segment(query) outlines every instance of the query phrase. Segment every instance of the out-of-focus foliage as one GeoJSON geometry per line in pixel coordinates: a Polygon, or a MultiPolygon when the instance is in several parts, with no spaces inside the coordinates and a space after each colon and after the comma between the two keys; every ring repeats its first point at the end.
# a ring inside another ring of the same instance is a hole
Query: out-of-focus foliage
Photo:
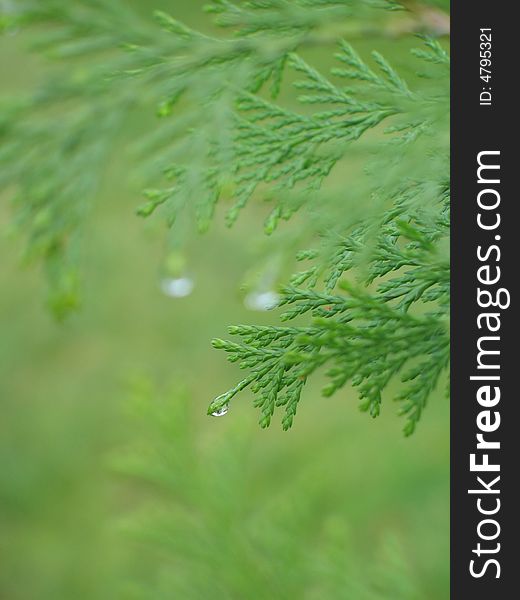
{"type": "MultiPolygon", "coordinates": [[[[302,599],[369,600],[420,600],[430,596],[399,532],[386,529],[369,548],[351,527],[349,514],[357,513],[357,527],[367,518],[372,499],[383,491],[376,482],[352,490],[352,465],[342,472],[325,466],[344,444],[344,434],[339,428],[321,449],[300,449],[296,464],[280,464],[272,452],[251,472],[247,465],[257,464],[257,453],[251,446],[249,435],[235,428],[224,438],[199,445],[187,403],[177,394],[161,394],[146,382],[140,382],[134,389],[132,408],[140,429],[138,441],[113,456],[113,468],[124,475],[130,490],[142,490],[132,507],[121,520],[121,528],[136,544],[136,560],[127,589],[132,598],[165,599],[178,596],[190,600],[206,598],[302,599]],[[143,483],[150,489],[142,495],[143,483]],[[273,470],[277,481],[273,490],[273,470]]],[[[412,484],[399,476],[390,484],[406,487],[412,484]]]]}

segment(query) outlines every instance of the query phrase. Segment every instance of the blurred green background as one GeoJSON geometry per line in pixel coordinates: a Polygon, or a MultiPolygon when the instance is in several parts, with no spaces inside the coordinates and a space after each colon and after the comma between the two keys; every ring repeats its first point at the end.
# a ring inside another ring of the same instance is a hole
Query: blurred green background
{"type": "MultiPolygon", "coordinates": [[[[84,284],[82,312],[64,324],[56,324],[44,305],[44,285],[38,270],[21,268],[22,239],[10,235],[10,207],[0,197],[0,598],[7,600],[137,598],[260,600],[264,599],[441,600],[449,596],[449,406],[441,393],[433,398],[416,435],[405,440],[392,402],[385,403],[382,416],[374,421],[357,411],[357,396],[348,389],[331,399],[320,398],[318,380],[306,390],[293,430],[284,434],[277,422],[268,430],[259,430],[250,396],[242,394],[224,419],[206,417],[207,402],[237,381],[237,370],[210,348],[210,338],[226,336],[226,326],[233,323],[276,323],[276,314],[246,311],[239,288],[257,255],[263,211],[253,207],[230,232],[218,217],[209,234],[190,241],[184,251],[196,286],[187,298],[169,298],[160,291],[161,265],[165,259],[163,226],[147,225],[133,215],[140,192],[129,185],[123,151],[114,155],[84,234],[84,284]]],[[[0,40],[0,77],[2,93],[22,93],[45,75],[45,62],[26,52],[26,38],[15,35],[0,40]]],[[[153,3],[196,25],[201,2],[184,1],[153,3]]],[[[385,54],[399,63],[401,49],[388,47],[385,54]]]]}

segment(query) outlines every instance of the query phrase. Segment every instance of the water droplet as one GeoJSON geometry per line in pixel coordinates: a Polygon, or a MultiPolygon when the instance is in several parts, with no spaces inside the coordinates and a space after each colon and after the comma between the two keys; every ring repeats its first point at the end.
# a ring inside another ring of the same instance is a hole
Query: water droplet
{"type": "Polygon", "coordinates": [[[168,277],[161,280],[160,285],[162,292],[166,295],[173,298],[181,298],[189,296],[192,292],[194,288],[194,281],[190,278],[186,276],[175,278],[168,277]]]}
{"type": "Polygon", "coordinates": [[[267,311],[276,307],[279,301],[279,294],[273,291],[262,291],[264,292],[255,291],[250,293],[245,297],[244,302],[245,307],[254,311],[267,311]]]}
{"type": "Polygon", "coordinates": [[[220,417],[224,416],[228,413],[229,409],[229,404],[226,404],[212,413],[211,412],[211,416],[216,417],[220,417]]]}

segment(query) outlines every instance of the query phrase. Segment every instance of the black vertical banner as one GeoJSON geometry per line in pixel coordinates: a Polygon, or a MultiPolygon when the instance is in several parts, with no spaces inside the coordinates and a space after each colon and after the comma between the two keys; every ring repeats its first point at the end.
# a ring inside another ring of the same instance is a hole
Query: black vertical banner
{"type": "Polygon", "coordinates": [[[520,437],[518,380],[520,376],[516,298],[512,290],[514,278],[520,271],[517,264],[520,229],[518,210],[520,204],[519,191],[515,189],[520,173],[518,139],[520,135],[519,119],[520,105],[516,100],[520,31],[513,13],[517,3],[477,0],[453,0],[451,39],[452,72],[451,83],[451,156],[452,201],[451,259],[452,263],[451,312],[451,598],[455,600],[509,600],[519,598],[518,531],[520,437]]]}

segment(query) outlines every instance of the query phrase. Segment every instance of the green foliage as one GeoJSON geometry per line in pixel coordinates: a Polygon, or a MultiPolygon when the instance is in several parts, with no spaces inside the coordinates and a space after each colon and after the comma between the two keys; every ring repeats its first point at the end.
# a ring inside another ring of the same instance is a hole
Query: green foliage
{"type": "MultiPolygon", "coordinates": [[[[268,142],[252,132],[247,136],[259,157],[266,146],[265,156],[256,162],[255,178],[260,179],[272,158],[278,177],[273,177],[279,186],[294,187],[296,181],[304,181],[311,191],[320,190],[324,178],[351,147],[349,143],[390,117],[398,116],[400,120],[386,130],[391,142],[381,143],[382,153],[370,170],[395,169],[390,178],[379,180],[372,188],[373,212],[350,227],[335,227],[332,235],[325,233],[328,256],[320,261],[320,252],[304,253],[301,258],[313,257],[319,264],[293,276],[294,285],[308,284],[308,290],[292,286],[283,290],[281,305],[291,307],[280,316],[284,322],[308,313],[314,317],[311,327],[232,327],[229,332],[242,338],[240,344],[215,339],[214,346],[227,352],[230,360],[251,372],[237,386],[210,403],[209,414],[222,409],[240,391],[250,385],[261,413],[260,425],[268,426],[277,407],[284,407],[283,429],[291,427],[306,379],[324,364],[331,382],[322,391],[327,397],[349,383],[359,390],[361,409],[376,417],[381,411],[382,393],[396,376],[404,383],[395,395],[407,420],[405,434],[412,434],[430,395],[449,361],[449,259],[447,251],[449,230],[449,185],[447,176],[446,121],[442,112],[447,98],[415,94],[379,53],[372,56],[381,73],[374,72],[345,42],[337,56],[348,68],[333,70],[334,75],[360,81],[377,90],[378,102],[363,100],[338,87],[297,58],[293,60],[294,67],[306,77],[295,85],[308,93],[299,100],[304,103],[332,105],[335,109],[291,119],[269,107],[259,114],[271,119],[272,128],[268,142]],[[411,153],[419,151],[431,161],[429,165],[415,165],[411,153]],[[353,270],[359,284],[349,283],[342,275],[353,270]],[[325,291],[314,291],[321,277],[325,291]],[[342,294],[332,294],[338,283],[342,294]],[[276,139],[274,131],[286,132],[276,139]]],[[[427,50],[414,51],[417,56],[433,64],[447,67],[447,53],[434,41],[426,40],[427,50]]],[[[267,220],[269,232],[280,217],[291,216],[279,204],[267,220]]],[[[255,100],[254,107],[261,111],[265,103],[255,100]]]]}
{"type": "MultiPolygon", "coordinates": [[[[390,487],[416,488],[416,479],[387,468],[389,457],[376,461],[374,478],[364,478],[364,494],[351,492],[358,475],[351,476],[356,467],[341,470],[326,468],[338,453],[347,456],[345,431],[339,424],[330,430],[326,442],[321,434],[309,445],[303,435],[292,460],[280,460],[280,448],[261,448],[251,438],[251,431],[230,422],[225,437],[218,434],[197,444],[199,430],[190,414],[190,401],[178,393],[161,393],[143,380],[133,387],[131,414],[136,425],[132,444],[114,454],[111,465],[121,477],[126,494],[131,500],[120,519],[120,527],[135,555],[127,567],[129,575],[125,590],[128,597],[139,599],[180,597],[187,600],[205,598],[304,599],[371,600],[415,600],[441,597],[438,590],[444,590],[445,583],[435,582],[436,592],[429,589],[403,538],[407,530],[394,521],[380,530],[371,503],[386,493],[386,482],[379,469],[385,470],[391,480],[390,487]],[[365,543],[368,529],[371,542],[365,543]]],[[[421,510],[422,521],[429,502],[427,494],[421,503],[411,503],[410,512],[421,510]]],[[[372,451],[381,456],[376,443],[372,451]]]]}
{"type": "Polygon", "coordinates": [[[390,0],[257,0],[239,3],[217,0],[208,7],[219,29],[200,32],[159,11],[153,24],[139,17],[125,1],[52,0],[42,2],[15,2],[15,10],[3,19],[6,29],[32,27],[31,43],[62,66],[27,98],[6,100],[0,114],[0,187],[13,197],[17,225],[29,239],[28,256],[44,259],[52,284],[51,302],[60,317],[77,306],[81,229],[89,214],[113,146],[133,114],[155,105],[158,119],[134,145],[134,163],[149,185],[137,214],[146,217],[158,212],[177,236],[193,222],[200,231],[207,230],[218,204],[229,204],[226,220],[231,225],[249,203],[262,199],[272,204],[263,227],[271,235],[282,221],[295,218],[303,260],[311,259],[310,267],[294,276],[282,296],[283,320],[299,319],[294,327],[237,326],[230,331],[243,339],[239,344],[218,340],[213,344],[250,373],[209,407],[210,414],[224,407],[234,395],[250,385],[264,426],[268,426],[277,406],[284,407],[283,428],[291,426],[307,377],[325,365],[330,382],[324,390],[327,396],[350,383],[359,390],[362,409],[377,417],[384,392],[396,378],[404,381],[395,394],[406,417],[405,433],[412,433],[430,394],[447,365],[449,271],[447,249],[449,218],[448,157],[448,56],[444,48],[429,36],[410,58],[405,79],[378,51],[364,58],[343,40],[368,36],[377,41],[411,33],[430,34],[423,18],[415,23],[413,7],[390,0]],[[327,75],[311,65],[314,48],[335,45],[337,65],[327,75]],[[362,162],[365,172],[342,176],[353,160],[362,162]],[[291,98],[290,87],[297,91],[297,104],[291,98]]]}

